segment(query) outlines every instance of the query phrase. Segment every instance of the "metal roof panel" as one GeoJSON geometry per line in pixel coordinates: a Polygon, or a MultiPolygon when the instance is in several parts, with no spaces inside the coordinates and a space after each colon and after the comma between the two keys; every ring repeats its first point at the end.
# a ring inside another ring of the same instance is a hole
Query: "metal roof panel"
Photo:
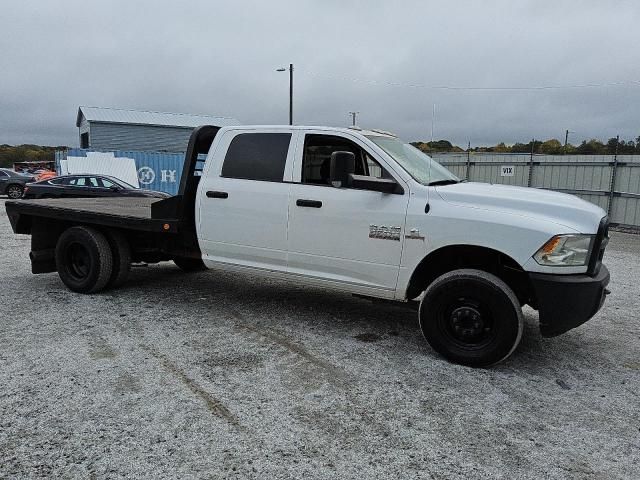
{"type": "Polygon", "coordinates": [[[203,125],[227,126],[240,124],[239,120],[229,117],[160,112],[148,111],[142,111],[97,107],[80,106],[78,112],[76,126],[80,126],[82,115],[89,122],[115,123],[128,124],[151,125],[193,128],[203,125]]]}

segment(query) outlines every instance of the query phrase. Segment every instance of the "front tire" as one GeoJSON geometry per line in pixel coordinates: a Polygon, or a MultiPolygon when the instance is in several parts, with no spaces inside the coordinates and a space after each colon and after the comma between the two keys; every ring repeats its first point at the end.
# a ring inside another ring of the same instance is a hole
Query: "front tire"
{"type": "Polygon", "coordinates": [[[20,185],[17,184],[7,185],[6,192],[7,196],[11,199],[18,199],[22,197],[23,196],[24,188],[20,185]]]}
{"type": "Polygon", "coordinates": [[[471,269],[462,269],[446,273],[436,279],[427,289],[420,305],[419,314],[420,327],[428,343],[439,353],[452,362],[474,367],[488,367],[505,359],[515,350],[521,339],[523,328],[523,314],[517,297],[507,284],[494,275],[483,271],[471,269]]]}
{"type": "Polygon", "coordinates": [[[60,277],[63,282],[70,290],[80,293],[95,293],[105,288],[111,277],[113,265],[113,255],[106,237],[101,233],[93,228],[78,226],[67,229],[62,233],[56,245],[55,254],[56,266],[60,277]]]}

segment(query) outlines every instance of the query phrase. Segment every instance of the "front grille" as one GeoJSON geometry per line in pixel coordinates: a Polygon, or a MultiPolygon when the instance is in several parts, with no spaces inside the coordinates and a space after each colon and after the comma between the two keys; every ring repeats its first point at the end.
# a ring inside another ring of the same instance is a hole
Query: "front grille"
{"type": "Polygon", "coordinates": [[[605,250],[609,240],[609,218],[606,216],[601,219],[597,233],[594,242],[589,262],[587,273],[592,276],[596,275],[599,272],[605,250]]]}

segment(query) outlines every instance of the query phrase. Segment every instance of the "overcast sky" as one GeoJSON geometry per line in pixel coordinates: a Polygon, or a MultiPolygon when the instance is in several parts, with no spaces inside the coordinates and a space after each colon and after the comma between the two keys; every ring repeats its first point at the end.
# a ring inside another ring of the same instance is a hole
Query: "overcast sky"
{"type": "Polygon", "coordinates": [[[2,0],[0,20],[0,143],[29,143],[77,146],[76,112],[79,105],[232,116],[244,123],[279,124],[288,122],[288,76],[274,69],[294,63],[294,123],[344,126],[350,124],[349,111],[359,111],[359,125],[393,131],[409,141],[430,139],[433,103],[435,107],[435,139],[447,138],[461,145],[478,145],[563,137],[565,129],[571,129],[570,142],[592,137],[607,138],[619,134],[626,140],[640,135],[640,3],[636,1],[391,1],[306,0],[288,1],[56,1],[2,0]],[[481,88],[559,86],[622,83],[609,87],[526,90],[457,90],[428,88],[434,86],[481,88]]]}

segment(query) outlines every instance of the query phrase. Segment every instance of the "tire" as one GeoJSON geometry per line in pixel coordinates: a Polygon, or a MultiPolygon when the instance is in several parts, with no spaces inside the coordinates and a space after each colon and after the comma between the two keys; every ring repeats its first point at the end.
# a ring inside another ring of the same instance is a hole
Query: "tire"
{"type": "Polygon", "coordinates": [[[18,199],[22,197],[24,191],[24,187],[18,184],[12,184],[7,186],[5,191],[7,195],[10,199],[18,199]]]}
{"type": "Polygon", "coordinates": [[[173,261],[182,271],[187,272],[195,272],[207,270],[207,268],[202,260],[198,258],[180,257],[174,257],[173,261]]]}
{"type": "Polygon", "coordinates": [[[118,230],[106,231],[106,237],[112,253],[113,263],[111,275],[105,288],[117,288],[123,285],[126,281],[130,273],[132,257],[130,244],[125,235],[118,230]]]}
{"type": "Polygon", "coordinates": [[[514,293],[507,284],[494,275],[480,270],[468,269],[461,269],[446,273],[436,279],[427,289],[420,305],[419,314],[420,327],[424,336],[433,349],[452,362],[473,367],[487,367],[498,363],[507,358],[516,348],[520,342],[523,330],[523,316],[520,303],[514,293]]]}
{"type": "Polygon", "coordinates": [[[113,255],[106,237],[101,233],[93,228],[78,226],[70,228],[63,232],[57,243],[55,251],[55,258],[57,270],[62,281],[70,290],[80,293],[95,293],[105,288],[111,277],[113,262],[113,255]]]}

